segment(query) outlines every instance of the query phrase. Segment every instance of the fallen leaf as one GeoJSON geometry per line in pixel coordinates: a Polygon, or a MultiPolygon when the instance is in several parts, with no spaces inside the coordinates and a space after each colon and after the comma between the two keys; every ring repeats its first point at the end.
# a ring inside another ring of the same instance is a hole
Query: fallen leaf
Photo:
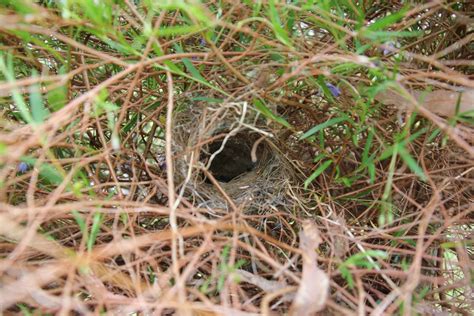
{"type": "Polygon", "coordinates": [[[322,310],[325,306],[328,297],[329,289],[329,278],[324,271],[317,267],[317,254],[315,250],[321,242],[320,232],[316,225],[310,221],[303,223],[303,229],[299,234],[300,244],[300,248],[303,252],[303,269],[301,282],[290,310],[290,315],[295,315],[302,316],[311,315],[322,310]]]}
{"type": "MultiPolygon", "coordinates": [[[[437,114],[449,117],[456,114],[456,108],[459,96],[461,98],[459,104],[459,113],[461,113],[474,110],[474,89],[470,89],[461,93],[459,92],[447,90],[423,91],[410,90],[409,92],[418,103],[423,107],[437,114]]],[[[409,99],[392,89],[388,89],[388,90],[378,93],[375,99],[383,104],[390,105],[402,106],[407,108],[411,108],[409,99]]]]}

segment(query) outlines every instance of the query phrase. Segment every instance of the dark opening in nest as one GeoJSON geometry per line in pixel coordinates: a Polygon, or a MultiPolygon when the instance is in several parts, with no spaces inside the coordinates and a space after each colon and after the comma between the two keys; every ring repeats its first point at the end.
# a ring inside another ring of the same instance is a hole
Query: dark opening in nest
{"type": "Polygon", "coordinates": [[[281,151],[281,144],[287,144],[279,141],[278,129],[273,130],[267,120],[260,117],[258,112],[244,102],[232,102],[212,106],[205,104],[198,104],[187,110],[175,114],[176,127],[174,131],[174,147],[176,153],[186,153],[174,161],[175,183],[184,196],[193,201],[198,208],[206,208],[211,216],[219,216],[221,211],[225,213],[240,203],[245,203],[245,213],[250,214],[258,213],[270,205],[274,208],[280,206],[290,209],[293,202],[293,195],[286,194],[288,186],[296,175],[293,165],[281,151]],[[211,181],[211,175],[218,183],[211,181]]]}
{"type": "Polygon", "coordinates": [[[201,159],[207,163],[211,158],[212,160],[208,170],[218,181],[227,182],[254,169],[256,164],[252,160],[251,154],[254,136],[252,137],[246,133],[242,133],[228,139],[222,147],[224,141],[222,140],[215,141],[209,144],[208,150],[201,159]]]}

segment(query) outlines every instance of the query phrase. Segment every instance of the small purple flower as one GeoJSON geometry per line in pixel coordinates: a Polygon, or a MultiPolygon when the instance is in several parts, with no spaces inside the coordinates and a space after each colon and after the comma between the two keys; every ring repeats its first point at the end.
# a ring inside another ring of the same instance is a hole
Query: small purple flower
{"type": "Polygon", "coordinates": [[[17,171],[21,174],[25,173],[29,169],[29,165],[28,164],[24,162],[20,162],[17,167],[17,171]]]}
{"type": "Polygon", "coordinates": [[[161,170],[166,170],[167,168],[167,166],[166,161],[163,161],[159,163],[159,166],[161,170]]]}
{"type": "Polygon", "coordinates": [[[200,38],[199,44],[202,46],[206,46],[207,44],[206,40],[204,38],[200,38]]]}
{"type": "Polygon", "coordinates": [[[384,56],[386,56],[394,52],[396,48],[393,42],[389,42],[382,46],[383,50],[382,52],[384,56]]]}
{"type": "Polygon", "coordinates": [[[334,85],[330,83],[326,83],[327,88],[328,88],[333,96],[337,98],[338,97],[341,95],[341,90],[337,87],[334,85]]]}

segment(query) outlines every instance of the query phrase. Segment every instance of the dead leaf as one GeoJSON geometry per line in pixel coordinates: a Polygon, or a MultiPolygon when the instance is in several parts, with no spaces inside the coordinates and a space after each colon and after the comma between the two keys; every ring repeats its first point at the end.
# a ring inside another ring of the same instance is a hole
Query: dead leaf
{"type": "MultiPolygon", "coordinates": [[[[456,114],[456,105],[460,96],[459,113],[461,113],[474,110],[474,89],[470,89],[461,93],[459,92],[447,90],[423,91],[410,90],[409,93],[419,102],[420,106],[440,115],[449,117],[456,114]]],[[[394,90],[390,89],[379,93],[375,98],[378,102],[388,105],[402,106],[407,108],[411,108],[409,99],[394,90]]]]}
{"type": "Polygon", "coordinates": [[[290,310],[290,315],[296,315],[300,316],[311,315],[323,309],[327,301],[329,290],[329,278],[324,271],[317,267],[317,256],[316,249],[321,242],[320,233],[316,225],[312,221],[308,221],[303,224],[303,229],[299,234],[300,244],[300,248],[303,252],[303,269],[301,282],[290,310]]]}

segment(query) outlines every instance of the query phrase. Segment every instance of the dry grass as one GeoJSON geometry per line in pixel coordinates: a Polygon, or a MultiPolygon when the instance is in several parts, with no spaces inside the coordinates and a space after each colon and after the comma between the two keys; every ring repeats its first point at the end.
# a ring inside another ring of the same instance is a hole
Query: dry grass
{"type": "MultiPolygon", "coordinates": [[[[262,7],[251,1],[190,2],[183,7],[154,8],[146,2],[126,1],[113,7],[110,17],[104,7],[88,11],[87,1],[77,1],[69,10],[53,5],[2,4],[0,15],[0,105],[0,312],[30,314],[188,314],[195,315],[306,314],[343,315],[438,314],[472,315],[474,139],[472,114],[459,115],[455,104],[463,111],[472,110],[473,72],[472,25],[474,6],[466,2],[431,2],[409,7],[403,15],[377,31],[420,32],[417,37],[363,33],[348,0],[346,20],[334,11],[264,1],[262,7]],[[217,181],[209,170],[210,144],[239,138],[256,159],[255,168],[226,183],[217,181]],[[287,20],[295,20],[288,39],[278,27],[273,8],[287,27],[287,20]],[[319,125],[314,134],[302,134],[319,125]]],[[[363,8],[365,22],[380,20],[403,9],[397,1],[382,1],[363,8]]]]}

